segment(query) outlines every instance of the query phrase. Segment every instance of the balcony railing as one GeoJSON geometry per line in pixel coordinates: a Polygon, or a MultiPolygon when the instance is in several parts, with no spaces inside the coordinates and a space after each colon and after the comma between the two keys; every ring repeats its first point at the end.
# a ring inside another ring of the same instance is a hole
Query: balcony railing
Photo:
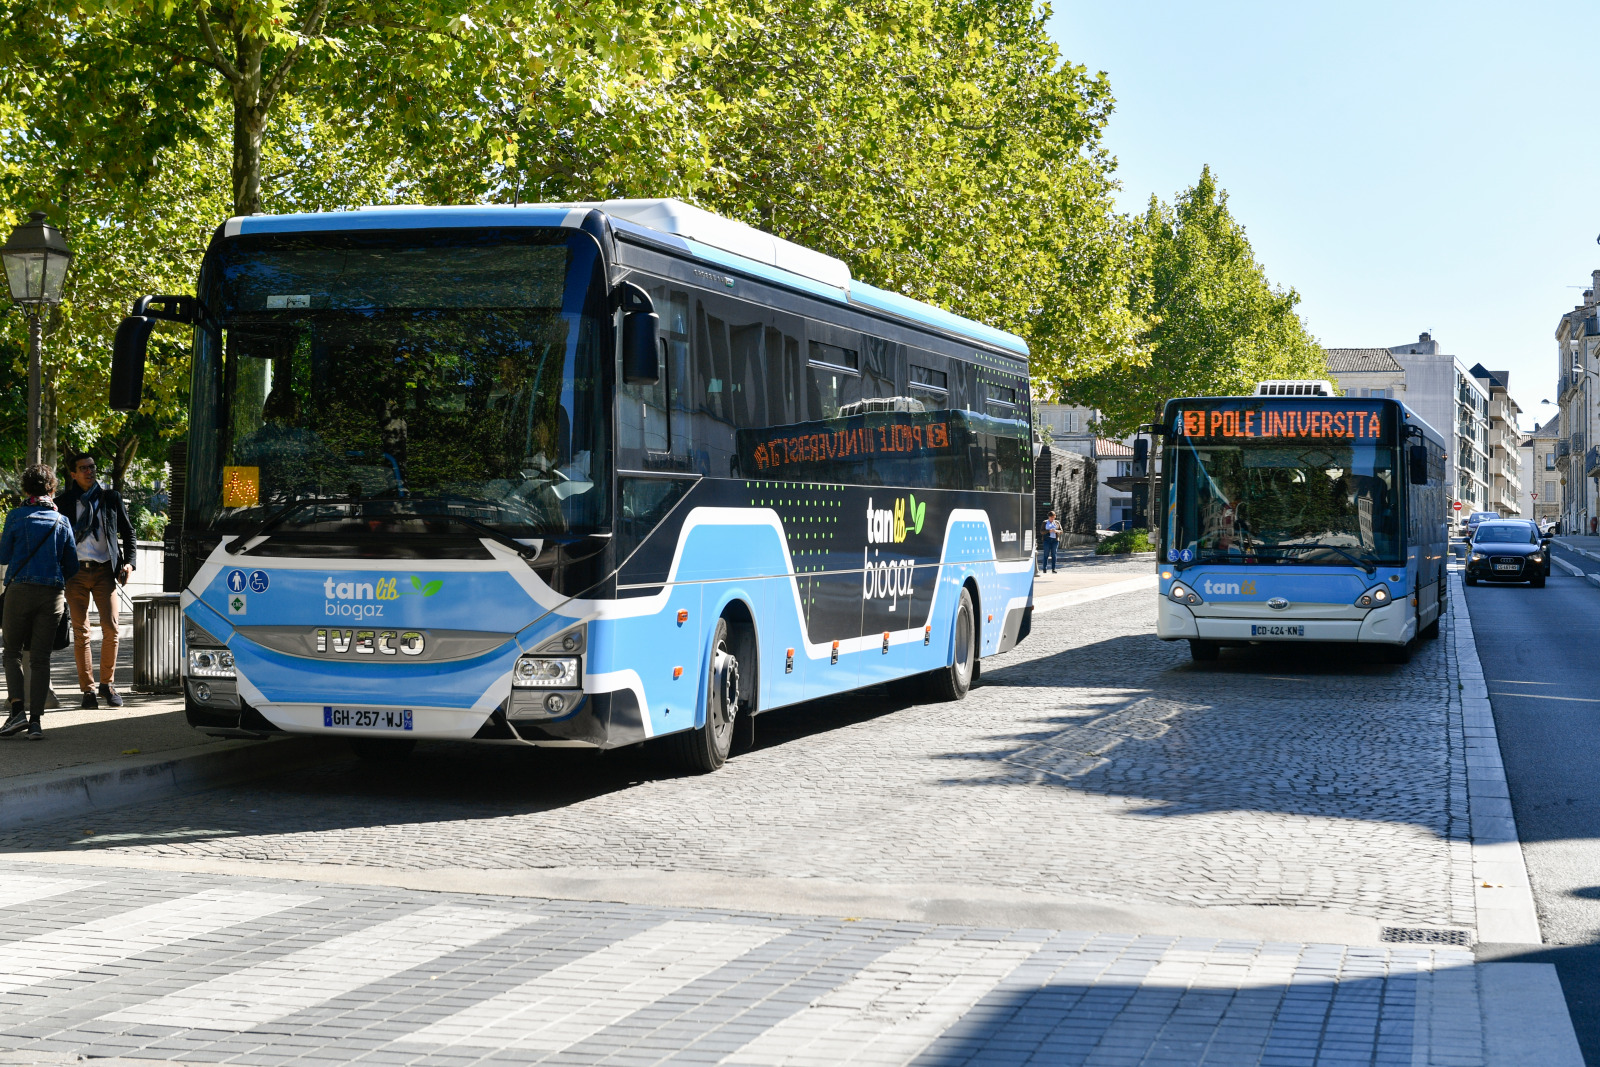
{"type": "Polygon", "coordinates": [[[1586,454],[1585,463],[1585,475],[1591,477],[1600,476],[1600,447],[1591,447],[1586,454]]]}

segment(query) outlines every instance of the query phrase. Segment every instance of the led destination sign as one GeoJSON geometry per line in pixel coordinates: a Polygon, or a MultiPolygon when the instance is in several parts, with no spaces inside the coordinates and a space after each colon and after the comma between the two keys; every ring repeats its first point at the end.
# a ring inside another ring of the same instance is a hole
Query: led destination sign
{"type": "Polygon", "coordinates": [[[1382,443],[1389,442],[1391,418],[1385,417],[1384,405],[1365,403],[1289,403],[1251,400],[1232,402],[1208,403],[1201,407],[1178,407],[1172,423],[1175,434],[1190,439],[1223,440],[1250,439],[1268,441],[1336,440],[1382,443]]]}

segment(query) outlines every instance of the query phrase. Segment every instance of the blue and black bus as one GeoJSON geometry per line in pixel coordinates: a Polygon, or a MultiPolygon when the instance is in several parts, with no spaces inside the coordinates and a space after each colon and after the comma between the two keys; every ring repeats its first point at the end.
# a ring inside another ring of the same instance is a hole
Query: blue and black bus
{"type": "Polygon", "coordinates": [[[119,329],[113,368],[113,408],[137,407],[150,330],[162,319],[194,325],[187,448],[175,449],[166,588],[181,592],[186,644],[185,695],[189,722],[214,734],[346,734],[366,756],[393,755],[420,737],[607,749],[655,739],[687,769],[714,770],[757,713],[890,680],[923,676],[932,695],[963,697],[985,657],[1013,647],[1030,629],[1034,513],[1027,346],[1020,338],[852,279],[845,263],[673,200],[563,205],[389,208],[230,219],[215,231],[194,295],[142,297],[119,329]]]}
{"type": "Polygon", "coordinates": [[[1445,443],[1438,433],[1397,400],[1337,397],[1327,382],[1264,382],[1255,396],[1168,400],[1158,432],[1165,442],[1162,482],[1166,510],[1160,545],[1158,637],[1188,641],[1195,660],[1215,660],[1223,645],[1278,642],[1347,642],[1373,646],[1379,656],[1404,663],[1417,637],[1436,638],[1447,601],[1445,565],[1448,535],[1445,443]]]}

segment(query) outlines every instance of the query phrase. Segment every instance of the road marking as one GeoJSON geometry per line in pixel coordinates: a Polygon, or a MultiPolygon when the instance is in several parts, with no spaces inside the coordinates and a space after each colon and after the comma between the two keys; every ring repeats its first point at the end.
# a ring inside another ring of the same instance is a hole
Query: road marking
{"type": "Polygon", "coordinates": [[[541,918],[541,916],[436,905],[194,986],[147,1003],[103,1016],[107,1020],[215,1030],[243,1031],[314,1006],[541,918]]]}
{"type": "Polygon", "coordinates": [[[1600,703],[1600,699],[1568,697],[1542,694],[1528,694],[1493,692],[1490,696],[1500,696],[1517,697],[1531,699],[1557,700],[1564,701],[1600,703]]]}
{"type": "Polygon", "coordinates": [[[103,966],[149,951],[305,904],[318,899],[312,896],[216,889],[156,904],[0,946],[0,993],[13,991],[52,979],[103,966]]]}
{"type": "Polygon", "coordinates": [[[54,878],[29,875],[18,875],[7,873],[0,891],[0,905],[11,907],[33,901],[61,895],[96,885],[96,881],[54,878]]]}
{"type": "Polygon", "coordinates": [[[1041,947],[1041,942],[1000,942],[923,938],[886,953],[841,986],[812,1002],[808,1007],[778,1023],[722,1062],[740,1067],[771,1067],[828,1062],[848,1048],[851,1063],[906,1063],[974,1007],[980,999],[1041,947]]]}
{"type": "Polygon", "coordinates": [[[1548,686],[1561,684],[1559,683],[1551,683],[1531,681],[1500,679],[1488,680],[1496,684],[1536,685],[1543,685],[1548,686]]]}
{"type": "Polygon", "coordinates": [[[674,919],[589,954],[497,996],[439,1021],[403,1040],[430,1044],[461,1045],[556,1052],[570,1047],[722,967],[755,948],[787,932],[784,927],[682,921],[674,919]]]}

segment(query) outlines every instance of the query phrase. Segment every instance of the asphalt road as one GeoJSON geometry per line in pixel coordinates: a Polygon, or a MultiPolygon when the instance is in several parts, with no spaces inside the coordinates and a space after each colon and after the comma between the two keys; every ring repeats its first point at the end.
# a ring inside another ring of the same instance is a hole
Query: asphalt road
{"type": "MultiPolygon", "coordinates": [[[[1492,945],[1480,946],[1480,959],[1541,961],[1556,964],[1580,1044],[1589,1065],[1600,1065],[1600,772],[1600,589],[1555,567],[1544,590],[1522,585],[1479,585],[1465,591],[1494,716],[1515,815],[1546,946],[1536,953],[1511,954],[1492,945]]],[[[1598,573],[1600,564],[1559,550],[1558,556],[1598,573]]]]}

